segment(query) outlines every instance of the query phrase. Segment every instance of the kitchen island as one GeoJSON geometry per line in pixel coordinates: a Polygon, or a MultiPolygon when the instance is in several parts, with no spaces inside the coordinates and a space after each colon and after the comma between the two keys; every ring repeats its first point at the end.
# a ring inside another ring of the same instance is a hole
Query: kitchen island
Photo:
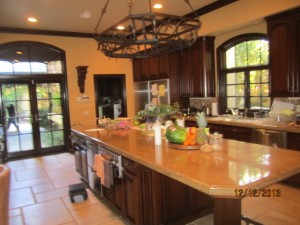
{"type": "Polygon", "coordinates": [[[255,144],[231,140],[224,140],[222,144],[222,149],[218,151],[208,152],[204,152],[200,150],[180,150],[171,148],[165,140],[160,147],[154,145],[154,137],[145,132],[138,130],[97,130],[87,131],[90,127],[79,127],[71,129],[72,131],[87,138],[87,139],[92,140],[118,154],[158,173],[171,178],[192,188],[212,198],[213,202],[214,224],[219,225],[233,225],[241,223],[241,198],[247,195],[259,196],[266,195],[266,197],[275,198],[280,197],[280,190],[269,190],[268,186],[279,181],[283,180],[296,174],[300,173],[300,152],[288,150],[280,151],[281,149],[255,144]]]}

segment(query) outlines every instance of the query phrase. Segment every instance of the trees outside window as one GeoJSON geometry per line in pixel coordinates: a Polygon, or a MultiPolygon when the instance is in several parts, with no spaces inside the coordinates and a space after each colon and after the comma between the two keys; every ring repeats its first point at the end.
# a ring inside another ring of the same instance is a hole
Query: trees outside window
{"type": "Polygon", "coordinates": [[[218,54],[219,88],[219,94],[221,113],[225,113],[227,109],[231,108],[248,109],[252,111],[269,110],[271,105],[270,90],[269,67],[269,43],[265,34],[245,34],[233,38],[227,41],[217,49],[218,54]]]}

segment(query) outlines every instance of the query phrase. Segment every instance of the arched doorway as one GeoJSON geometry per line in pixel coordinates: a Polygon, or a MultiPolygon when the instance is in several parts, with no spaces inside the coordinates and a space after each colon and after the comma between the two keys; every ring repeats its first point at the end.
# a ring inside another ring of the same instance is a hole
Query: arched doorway
{"type": "Polygon", "coordinates": [[[0,89],[1,123],[3,128],[2,137],[3,141],[2,160],[7,160],[19,157],[24,157],[62,151],[65,151],[68,143],[69,125],[69,117],[67,95],[67,85],[65,55],[64,51],[54,46],[38,42],[13,42],[0,45],[0,89]]]}

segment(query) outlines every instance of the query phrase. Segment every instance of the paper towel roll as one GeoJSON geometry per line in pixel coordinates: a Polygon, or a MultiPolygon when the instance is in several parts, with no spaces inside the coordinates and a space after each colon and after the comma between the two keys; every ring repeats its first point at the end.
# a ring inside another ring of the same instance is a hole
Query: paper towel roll
{"type": "Polygon", "coordinates": [[[218,114],[218,103],[212,103],[212,116],[217,116],[218,114]]]}

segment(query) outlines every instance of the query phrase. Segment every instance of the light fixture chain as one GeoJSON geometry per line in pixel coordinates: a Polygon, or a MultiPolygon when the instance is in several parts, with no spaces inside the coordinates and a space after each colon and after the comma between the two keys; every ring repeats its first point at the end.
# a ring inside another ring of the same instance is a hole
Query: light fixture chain
{"type": "Polygon", "coordinates": [[[191,5],[189,0],[184,0],[188,5],[191,9],[195,15],[196,19],[198,16],[195,10],[194,9],[191,5]]]}
{"type": "Polygon", "coordinates": [[[131,0],[130,0],[128,4],[129,10],[129,15],[132,15],[132,9],[134,5],[133,1],[131,0]]]}
{"type": "Polygon", "coordinates": [[[97,23],[94,32],[95,30],[95,34],[99,33],[98,32],[98,28],[101,21],[103,17],[106,12],[107,7],[110,0],[107,0],[106,3],[102,9],[101,14],[97,23]]]}

